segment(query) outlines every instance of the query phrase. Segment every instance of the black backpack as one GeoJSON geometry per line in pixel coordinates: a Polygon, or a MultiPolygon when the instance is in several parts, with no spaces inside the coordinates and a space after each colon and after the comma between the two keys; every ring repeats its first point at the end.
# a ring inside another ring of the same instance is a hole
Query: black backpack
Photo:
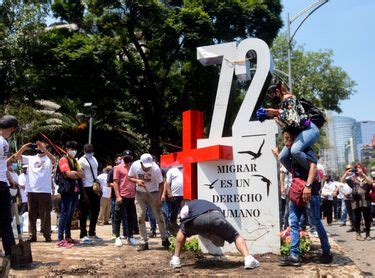
{"type": "Polygon", "coordinates": [[[322,128],[326,121],[326,117],[325,112],[321,109],[315,106],[314,104],[307,100],[303,98],[299,100],[304,109],[306,113],[309,117],[312,122],[320,129],[322,128]]]}

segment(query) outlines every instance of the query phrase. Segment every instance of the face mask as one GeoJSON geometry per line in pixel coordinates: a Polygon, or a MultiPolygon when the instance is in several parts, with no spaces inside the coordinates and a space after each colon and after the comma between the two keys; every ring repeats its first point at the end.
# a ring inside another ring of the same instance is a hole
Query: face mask
{"type": "Polygon", "coordinates": [[[13,170],[17,170],[18,168],[18,164],[16,163],[12,163],[12,168],[13,170]]]}
{"type": "Polygon", "coordinates": [[[85,153],[85,156],[88,158],[92,158],[94,154],[93,152],[89,153],[85,153]]]}
{"type": "Polygon", "coordinates": [[[68,155],[72,158],[74,158],[76,156],[77,152],[76,150],[70,150],[69,152],[68,150],[68,155]]]}
{"type": "Polygon", "coordinates": [[[124,160],[120,159],[116,161],[116,165],[120,165],[123,161],[124,160]]]}
{"type": "Polygon", "coordinates": [[[36,150],[37,154],[44,154],[44,152],[38,149],[36,150]]]}
{"type": "Polygon", "coordinates": [[[375,171],[372,171],[371,174],[372,177],[375,178],[375,171]]]}

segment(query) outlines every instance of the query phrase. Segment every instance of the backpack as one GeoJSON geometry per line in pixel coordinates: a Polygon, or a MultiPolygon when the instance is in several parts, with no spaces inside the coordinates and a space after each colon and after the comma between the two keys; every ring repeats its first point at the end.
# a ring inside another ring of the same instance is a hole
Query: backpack
{"type": "Polygon", "coordinates": [[[304,109],[306,113],[309,117],[312,122],[320,129],[322,128],[326,121],[326,117],[325,112],[321,109],[315,106],[314,104],[307,100],[303,98],[299,100],[304,109]]]}

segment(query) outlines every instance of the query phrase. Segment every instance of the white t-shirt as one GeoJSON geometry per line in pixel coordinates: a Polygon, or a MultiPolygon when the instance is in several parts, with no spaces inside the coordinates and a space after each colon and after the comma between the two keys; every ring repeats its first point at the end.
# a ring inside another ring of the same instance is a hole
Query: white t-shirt
{"type": "Polygon", "coordinates": [[[7,170],[7,158],[9,151],[9,146],[7,141],[0,135],[0,181],[4,182],[8,182],[6,174],[7,170]]]}
{"type": "Polygon", "coordinates": [[[183,196],[183,173],[181,168],[175,167],[173,167],[167,171],[166,176],[166,180],[169,185],[170,183],[172,194],[172,196],[183,196]]]}
{"type": "Polygon", "coordinates": [[[99,180],[102,190],[103,194],[102,197],[105,198],[111,198],[111,188],[107,186],[107,180],[108,174],[106,173],[102,173],[96,178],[99,180]]]}
{"type": "Polygon", "coordinates": [[[27,156],[22,156],[23,163],[28,165],[28,185],[26,188],[26,192],[37,193],[51,193],[52,185],[52,180],[51,173],[52,175],[53,166],[52,161],[45,155],[41,157],[39,155],[27,156]]]}
{"type": "Polygon", "coordinates": [[[92,157],[88,158],[89,161],[92,167],[94,174],[94,178],[89,164],[85,156],[82,156],[78,161],[79,165],[80,163],[81,168],[84,172],[84,176],[82,180],[84,188],[85,187],[92,187],[94,182],[95,177],[96,177],[98,176],[98,170],[97,172],[98,167],[98,163],[95,157],[92,157]]]}
{"type": "Polygon", "coordinates": [[[27,201],[26,189],[28,186],[28,178],[26,174],[25,173],[21,173],[18,178],[18,184],[25,187],[25,190],[21,188],[20,187],[20,191],[22,202],[22,203],[26,203],[27,201]]]}
{"type": "Polygon", "coordinates": [[[344,195],[347,194],[351,194],[352,192],[352,188],[346,183],[340,183],[339,186],[339,191],[338,198],[339,198],[346,200],[350,200],[344,195]]]}
{"type": "MultiPolygon", "coordinates": [[[[153,167],[147,172],[143,171],[143,170],[141,166],[140,160],[136,160],[131,166],[128,175],[130,177],[134,177],[138,179],[141,179],[145,181],[145,185],[149,192],[155,192],[159,191],[159,184],[163,182],[163,177],[161,171],[159,167],[156,163],[153,162],[153,167]]],[[[141,186],[137,185],[135,190],[142,192],[146,192],[146,190],[141,186]]]]}
{"type": "Polygon", "coordinates": [[[322,190],[322,198],[324,194],[325,195],[328,195],[328,197],[327,199],[332,201],[333,199],[333,193],[335,190],[338,185],[339,187],[339,183],[337,182],[325,182],[323,187],[322,190]]]}

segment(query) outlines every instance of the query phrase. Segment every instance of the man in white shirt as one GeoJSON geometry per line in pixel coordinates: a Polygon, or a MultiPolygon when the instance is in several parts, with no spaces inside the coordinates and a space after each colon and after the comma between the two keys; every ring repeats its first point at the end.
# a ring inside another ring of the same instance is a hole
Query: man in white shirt
{"type": "Polygon", "coordinates": [[[30,143],[23,145],[15,155],[16,159],[20,160],[22,157],[22,163],[28,166],[28,183],[26,190],[28,201],[30,235],[30,242],[37,242],[37,231],[36,224],[38,216],[41,220],[41,229],[46,242],[51,242],[51,217],[52,203],[51,199],[52,187],[52,181],[51,177],[53,166],[56,161],[55,157],[51,154],[47,148],[47,144],[37,141],[36,144],[30,143]],[[35,155],[22,155],[25,151],[31,149],[36,150],[37,154],[35,155]]]}
{"type": "Polygon", "coordinates": [[[100,204],[101,196],[95,192],[94,193],[93,186],[94,182],[97,180],[98,172],[98,163],[94,155],[94,146],[91,144],[86,144],[84,147],[84,155],[78,161],[84,173],[84,178],[82,179],[83,185],[83,191],[80,198],[80,239],[81,243],[86,244],[92,244],[93,241],[100,242],[104,240],[96,235],[96,226],[100,210],[100,204]],[[87,234],[86,224],[87,226],[87,219],[90,214],[90,220],[89,231],[87,234]]]}
{"type": "Polygon", "coordinates": [[[169,191],[171,195],[170,197],[171,208],[169,216],[169,230],[175,234],[176,234],[178,230],[177,219],[178,213],[180,212],[181,204],[183,200],[183,171],[182,167],[172,167],[167,171],[166,176],[166,181],[167,185],[164,189],[163,195],[165,198],[168,191],[169,191]]]}
{"type": "Polygon", "coordinates": [[[21,199],[22,203],[20,208],[19,209],[19,215],[21,215],[25,212],[27,211],[27,202],[26,187],[30,186],[28,184],[27,170],[28,166],[27,165],[23,165],[22,167],[22,171],[18,178],[18,182],[21,196],[21,199]]]}
{"type": "Polygon", "coordinates": [[[323,215],[327,217],[327,224],[330,225],[332,224],[333,212],[333,198],[335,194],[337,183],[337,182],[332,181],[330,176],[324,174],[323,179],[324,183],[321,191],[322,203],[323,211],[323,215]]]}
{"type": "Polygon", "coordinates": [[[128,179],[132,182],[136,183],[136,200],[137,202],[136,207],[140,233],[143,241],[139,246],[138,251],[148,250],[148,239],[145,221],[147,205],[151,206],[154,215],[157,221],[162,240],[162,245],[167,248],[168,248],[170,244],[168,238],[164,225],[165,225],[161,210],[161,202],[163,191],[163,186],[164,180],[160,168],[153,160],[152,156],[146,152],[140,158],[140,160],[135,161],[131,166],[128,175],[128,179]]]}
{"type": "Polygon", "coordinates": [[[108,172],[112,170],[112,166],[108,166],[103,169],[103,172],[96,178],[99,180],[102,190],[103,194],[101,198],[100,205],[100,210],[98,220],[98,224],[101,225],[105,225],[109,223],[110,214],[111,210],[111,187],[108,187],[107,182],[108,172]]]}
{"type": "Polygon", "coordinates": [[[12,220],[11,213],[11,199],[9,187],[7,181],[10,176],[7,172],[7,158],[9,151],[9,145],[6,139],[11,138],[13,134],[18,128],[18,121],[14,116],[6,115],[0,118],[0,225],[2,233],[2,239],[5,255],[3,263],[3,270],[1,274],[6,274],[7,271],[9,271],[10,264],[10,260],[11,248],[15,243],[13,232],[11,224],[12,220]]]}

